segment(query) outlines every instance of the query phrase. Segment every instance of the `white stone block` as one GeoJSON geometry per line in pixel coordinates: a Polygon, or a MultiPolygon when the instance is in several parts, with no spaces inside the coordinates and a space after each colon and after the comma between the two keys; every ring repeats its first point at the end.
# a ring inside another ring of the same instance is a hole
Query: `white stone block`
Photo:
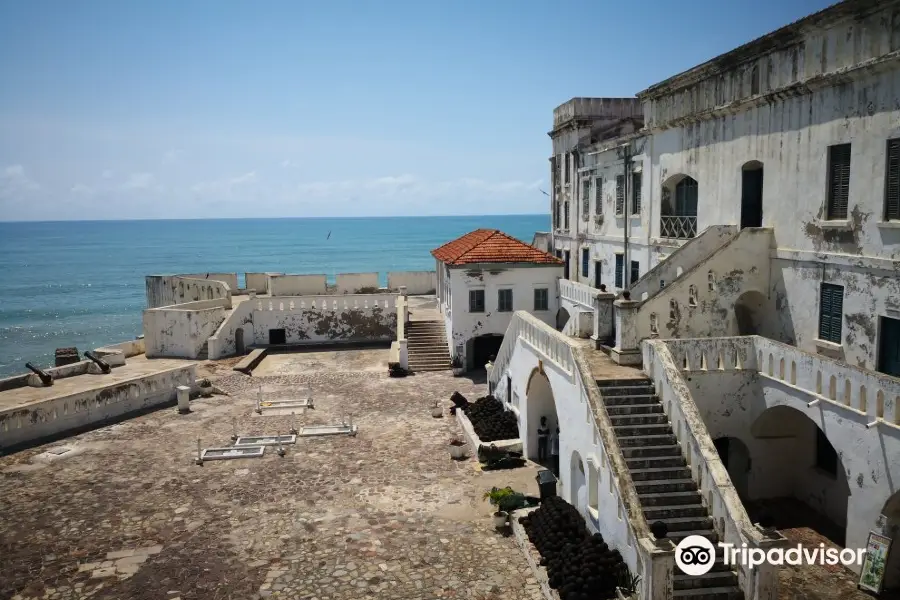
{"type": "Polygon", "coordinates": [[[186,386],[176,386],[178,410],[181,413],[186,413],[190,412],[190,387],[186,386]]]}

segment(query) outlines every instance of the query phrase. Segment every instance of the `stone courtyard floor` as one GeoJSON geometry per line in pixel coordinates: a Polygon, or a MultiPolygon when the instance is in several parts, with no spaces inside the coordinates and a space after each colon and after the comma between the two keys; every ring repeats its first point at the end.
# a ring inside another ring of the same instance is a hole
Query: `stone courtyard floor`
{"type": "Polygon", "coordinates": [[[476,460],[451,461],[446,444],[459,430],[453,417],[433,418],[430,410],[436,399],[449,406],[449,395],[457,389],[472,400],[486,391],[485,385],[442,372],[390,380],[383,367],[374,373],[363,360],[385,361],[386,351],[363,351],[340,371],[341,356],[307,353],[279,357],[266,368],[275,375],[251,378],[235,374],[216,380],[216,385],[231,395],[194,400],[189,416],[167,409],[0,459],[0,598],[193,599],[246,599],[264,597],[311,599],[423,598],[540,599],[540,591],[513,539],[500,536],[492,529],[489,505],[480,498],[490,486],[509,484],[535,495],[534,469],[486,473],[478,471],[476,460]],[[254,416],[256,389],[260,385],[310,387],[317,408],[297,417],[297,425],[340,422],[342,414],[352,412],[359,436],[301,438],[281,459],[270,447],[263,458],[213,461],[194,466],[198,436],[205,447],[230,445],[235,417],[241,435],[287,433],[292,418],[254,416]],[[66,447],[69,451],[58,455],[48,451],[66,447]]]}
{"type": "MultiPolygon", "coordinates": [[[[483,493],[495,485],[507,485],[536,496],[535,468],[481,473],[475,460],[451,461],[446,443],[461,431],[449,415],[437,420],[430,415],[435,400],[446,406],[455,389],[472,399],[487,392],[484,383],[439,372],[392,380],[385,375],[385,349],[274,355],[265,360],[253,378],[231,373],[221,364],[204,370],[227,395],[195,400],[188,416],[166,409],[40,447],[0,458],[0,599],[242,600],[267,597],[309,600],[417,599],[528,600],[541,598],[540,590],[514,540],[494,532],[483,493]],[[214,461],[194,465],[198,436],[206,447],[230,445],[234,419],[241,435],[288,433],[292,417],[257,416],[253,411],[260,384],[277,395],[290,388],[303,398],[309,388],[317,407],[297,417],[295,425],[334,424],[349,412],[359,428],[358,436],[302,438],[281,458],[270,447],[263,458],[214,461]]],[[[816,567],[784,567],[780,574],[782,600],[847,600],[868,597],[856,590],[852,573],[816,567]]],[[[805,530],[785,531],[793,543],[818,544],[805,530]]]]}

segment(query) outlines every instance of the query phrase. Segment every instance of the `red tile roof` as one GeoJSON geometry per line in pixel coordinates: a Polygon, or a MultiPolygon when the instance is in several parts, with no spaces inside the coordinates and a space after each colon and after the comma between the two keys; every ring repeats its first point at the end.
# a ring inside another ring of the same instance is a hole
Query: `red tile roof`
{"type": "Polygon", "coordinates": [[[533,263],[554,265],[563,264],[562,260],[495,229],[478,229],[443,245],[431,252],[434,257],[448,265],[461,265],[477,263],[533,263]]]}

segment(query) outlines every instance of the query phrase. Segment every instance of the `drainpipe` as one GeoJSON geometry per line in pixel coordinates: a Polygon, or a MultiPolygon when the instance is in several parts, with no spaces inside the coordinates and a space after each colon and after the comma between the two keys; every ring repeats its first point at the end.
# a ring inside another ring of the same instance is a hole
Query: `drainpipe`
{"type": "MultiPolygon", "coordinates": [[[[576,258],[577,262],[576,276],[575,281],[581,281],[582,274],[581,269],[581,260],[582,249],[579,242],[578,229],[578,224],[581,218],[581,210],[580,197],[575,201],[575,211],[576,217],[574,221],[574,236],[577,250],[577,254],[576,258]]],[[[579,174],[579,169],[582,165],[582,155],[577,147],[572,151],[573,157],[573,168],[574,172],[571,176],[572,185],[570,191],[574,190],[575,194],[571,196],[577,198],[581,190],[579,174]]]]}
{"type": "Polygon", "coordinates": [[[652,259],[652,249],[651,245],[652,239],[653,211],[655,187],[653,175],[653,147],[654,135],[649,135],[649,142],[650,146],[649,153],[650,160],[648,164],[645,164],[646,175],[642,175],[642,182],[646,181],[650,183],[649,190],[649,197],[647,233],[647,264],[648,270],[653,268],[652,259]]]}
{"type": "Polygon", "coordinates": [[[624,174],[624,183],[623,187],[624,201],[623,209],[624,223],[623,284],[627,290],[633,282],[630,281],[631,275],[629,248],[630,225],[629,206],[629,202],[630,198],[629,193],[629,177],[631,160],[630,147],[630,141],[623,146],[624,150],[623,162],[624,174]]]}

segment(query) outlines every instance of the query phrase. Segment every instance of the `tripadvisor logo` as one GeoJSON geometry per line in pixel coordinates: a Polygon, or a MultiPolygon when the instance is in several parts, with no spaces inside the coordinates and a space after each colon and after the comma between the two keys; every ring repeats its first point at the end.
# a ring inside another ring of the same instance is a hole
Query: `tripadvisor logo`
{"type": "MultiPolygon", "coordinates": [[[[744,543],[740,548],[732,544],[718,543],[724,566],[741,565],[751,569],[764,564],[779,566],[808,564],[853,566],[863,564],[866,553],[865,549],[849,549],[826,548],[823,543],[816,548],[805,548],[800,545],[790,548],[772,548],[767,551],[760,548],[748,548],[744,543]]],[[[675,556],[676,565],[685,575],[698,576],[705,574],[711,570],[716,560],[716,548],[711,541],[701,536],[692,535],[681,540],[676,547],[675,556]]]]}

